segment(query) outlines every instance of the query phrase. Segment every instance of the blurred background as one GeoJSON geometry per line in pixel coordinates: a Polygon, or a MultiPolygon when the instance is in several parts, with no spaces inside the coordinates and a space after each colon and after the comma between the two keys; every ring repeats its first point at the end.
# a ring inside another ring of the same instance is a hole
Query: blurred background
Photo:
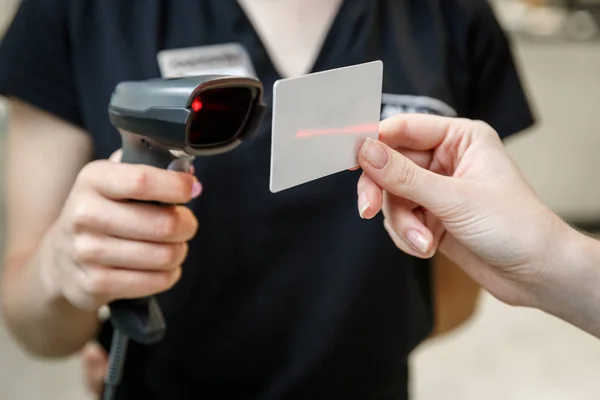
{"type": "MultiPolygon", "coordinates": [[[[535,128],[507,142],[508,149],[542,199],[569,222],[591,232],[600,233],[600,159],[597,155],[600,144],[600,1],[501,0],[493,2],[500,21],[514,40],[514,51],[521,68],[523,78],[540,121],[535,128]]],[[[415,400],[504,400],[508,399],[547,400],[600,400],[600,341],[540,312],[505,306],[489,296],[483,294],[477,314],[469,323],[451,334],[423,345],[414,355],[412,388],[415,400]]],[[[30,359],[15,347],[4,328],[0,325],[0,400],[56,399],[65,400],[89,400],[83,388],[79,360],[72,359],[61,362],[42,362],[30,359]]],[[[0,0],[0,37],[10,20],[19,0],[0,0]]],[[[0,100],[0,150],[2,150],[3,120],[7,117],[0,100]]]]}

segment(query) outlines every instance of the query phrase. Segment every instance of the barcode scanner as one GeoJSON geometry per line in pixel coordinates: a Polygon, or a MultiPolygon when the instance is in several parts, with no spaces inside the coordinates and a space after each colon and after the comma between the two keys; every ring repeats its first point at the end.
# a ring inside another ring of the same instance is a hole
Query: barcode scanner
{"type": "MultiPolygon", "coordinates": [[[[122,82],[117,85],[111,98],[108,110],[111,123],[119,130],[122,138],[122,163],[144,164],[165,169],[187,172],[195,156],[220,154],[232,150],[251,137],[258,125],[266,108],[263,102],[263,87],[260,81],[252,78],[231,76],[206,75],[202,76],[122,82]]],[[[143,345],[155,344],[164,337],[166,329],[165,321],[158,303],[154,297],[118,300],[109,305],[111,322],[114,328],[103,398],[107,400],[114,398],[116,388],[120,381],[129,338],[143,345]]]]}

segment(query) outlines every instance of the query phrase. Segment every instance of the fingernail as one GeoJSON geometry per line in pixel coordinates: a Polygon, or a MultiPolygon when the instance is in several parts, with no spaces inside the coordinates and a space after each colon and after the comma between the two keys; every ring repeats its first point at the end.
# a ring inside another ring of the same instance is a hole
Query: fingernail
{"type": "Polygon", "coordinates": [[[414,230],[407,231],[407,239],[415,249],[419,251],[424,254],[425,254],[429,251],[430,243],[428,239],[418,231],[414,230]]]}
{"type": "Polygon", "coordinates": [[[359,214],[361,218],[364,218],[363,213],[369,208],[370,204],[368,197],[365,192],[361,191],[358,196],[358,202],[359,214]]]}
{"type": "Polygon", "coordinates": [[[363,155],[369,164],[378,169],[382,169],[387,164],[388,160],[388,155],[384,148],[376,141],[370,138],[367,138],[362,150],[363,155]]]}
{"type": "Polygon", "coordinates": [[[199,197],[202,192],[202,188],[203,190],[201,183],[197,181],[196,180],[193,184],[192,189],[192,195],[191,195],[193,199],[199,197]]]}
{"type": "Polygon", "coordinates": [[[110,317],[110,309],[108,305],[104,305],[100,307],[97,312],[98,318],[102,321],[107,321],[110,317]]]}
{"type": "Polygon", "coordinates": [[[195,175],[195,166],[192,164],[191,163],[188,170],[190,174],[195,175]]]}

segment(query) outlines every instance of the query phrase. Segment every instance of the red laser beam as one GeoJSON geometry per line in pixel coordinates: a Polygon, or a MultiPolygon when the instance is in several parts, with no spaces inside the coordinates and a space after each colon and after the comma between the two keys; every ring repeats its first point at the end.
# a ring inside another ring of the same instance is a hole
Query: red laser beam
{"type": "Polygon", "coordinates": [[[309,129],[301,130],[297,132],[296,137],[300,138],[304,138],[314,136],[328,135],[349,134],[353,134],[357,135],[362,134],[368,134],[374,132],[378,132],[379,124],[368,124],[356,125],[343,128],[319,129],[309,129]]]}
{"type": "Polygon", "coordinates": [[[203,105],[200,99],[196,98],[193,102],[192,104],[192,108],[195,112],[199,112],[203,107],[203,105]]]}

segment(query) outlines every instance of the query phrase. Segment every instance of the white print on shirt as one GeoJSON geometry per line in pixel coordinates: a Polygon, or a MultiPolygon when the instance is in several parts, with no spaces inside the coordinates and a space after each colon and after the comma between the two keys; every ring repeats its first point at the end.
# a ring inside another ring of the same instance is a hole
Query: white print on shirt
{"type": "Polygon", "coordinates": [[[398,114],[409,113],[420,113],[431,114],[450,117],[457,117],[457,111],[442,101],[434,98],[423,96],[402,95],[388,94],[384,93],[382,96],[382,107],[381,118],[382,120],[398,114]]]}

